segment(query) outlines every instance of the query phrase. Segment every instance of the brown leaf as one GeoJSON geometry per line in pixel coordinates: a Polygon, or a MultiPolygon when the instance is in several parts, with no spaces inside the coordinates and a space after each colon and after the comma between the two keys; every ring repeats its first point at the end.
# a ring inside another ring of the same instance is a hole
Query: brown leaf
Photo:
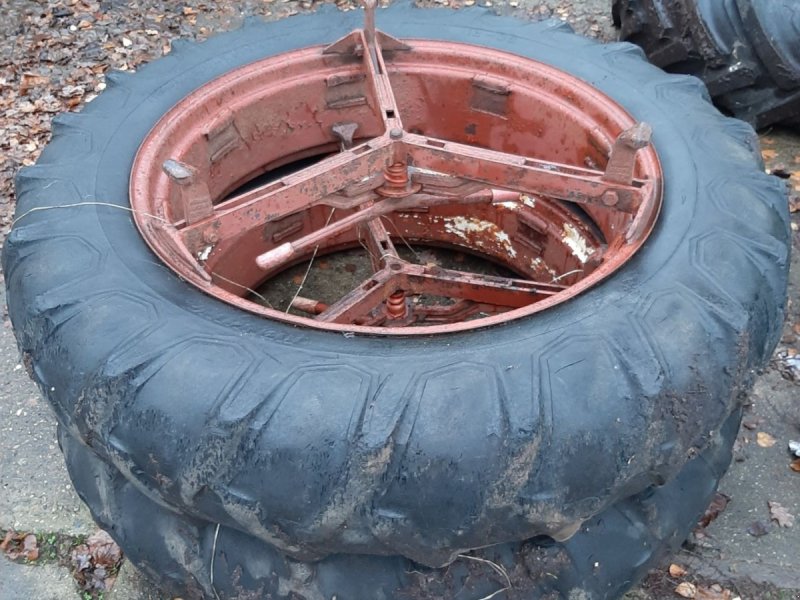
{"type": "Polygon", "coordinates": [[[697,589],[695,585],[689,582],[682,582],[674,589],[675,593],[682,597],[692,599],[697,596],[697,589]]]}
{"type": "Polygon", "coordinates": [[[714,497],[714,498],[698,524],[702,527],[707,527],[712,522],[718,518],[718,517],[726,508],[730,499],[727,495],[717,492],[714,497]]]}
{"type": "Polygon", "coordinates": [[[800,472],[800,458],[797,458],[790,463],[790,469],[795,472],[800,472]]]}
{"type": "Polygon", "coordinates": [[[777,151],[772,149],[762,149],[762,157],[763,157],[765,161],[773,159],[777,157],[777,151]]]}
{"type": "Polygon", "coordinates": [[[0,551],[6,552],[12,540],[14,535],[13,531],[9,530],[6,533],[4,538],[2,542],[0,542],[0,551]]]}
{"type": "Polygon", "coordinates": [[[677,578],[682,577],[687,573],[686,568],[674,563],[669,565],[669,572],[670,576],[677,578]]]}
{"type": "Polygon", "coordinates": [[[730,590],[724,589],[719,584],[714,584],[709,589],[698,585],[697,589],[696,600],[731,600],[732,594],[730,590]]]}
{"type": "Polygon", "coordinates": [[[89,537],[86,541],[90,553],[96,565],[114,566],[121,560],[122,556],[121,550],[107,532],[101,530],[89,537]]]}
{"type": "Polygon", "coordinates": [[[774,446],[776,442],[775,438],[768,433],[764,432],[758,432],[756,437],[756,441],[759,446],[763,448],[768,448],[774,446]]]}
{"type": "Polygon", "coordinates": [[[25,536],[23,542],[23,546],[22,555],[29,561],[33,561],[37,560],[39,556],[39,552],[37,540],[35,534],[29,534],[25,536]]]}
{"type": "Polygon", "coordinates": [[[779,526],[787,528],[793,527],[794,519],[794,515],[790,514],[787,509],[778,503],[769,501],[768,503],[771,519],[777,522],[779,526]]]}

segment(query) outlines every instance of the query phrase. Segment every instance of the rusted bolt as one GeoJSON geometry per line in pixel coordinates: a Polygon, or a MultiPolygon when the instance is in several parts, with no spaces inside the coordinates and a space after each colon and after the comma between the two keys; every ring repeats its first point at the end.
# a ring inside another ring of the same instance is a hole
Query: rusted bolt
{"type": "Polygon", "coordinates": [[[384,185],[376,189],[377,193],[385,197],[402,198],[409,196],[417,192],[421,189],[421,184],[417,183],[411,183],[408,172],[408,168],[406,164],[402,162],[397,162],[384,168],[384,185]]]}
{"type": "Polygon", "coordinates": [[[399,290],[389,296],[386,301],[386,306],[387,316],[391,319],[400,319],[405,317],[407,309],[406,302],[405,291],[399,290]]]}
{"type": "Polygon", "coordinates": [[[612,207],[617,205],[619,201],[619,197],[617,192],[609,190],[604,193],[602,197],[602,202],[605,206],[612,207]]]}
{"type": "Polygon", "coordinates": [[[392,128],[389,133],[390,138],[396,140],[401,139],[403,136],[403,131],[399,128],[392,128]]]}

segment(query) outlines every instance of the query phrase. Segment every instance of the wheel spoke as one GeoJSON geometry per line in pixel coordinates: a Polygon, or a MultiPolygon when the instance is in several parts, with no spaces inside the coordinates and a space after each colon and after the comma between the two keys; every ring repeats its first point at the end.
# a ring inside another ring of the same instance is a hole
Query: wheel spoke
{"type": "Polygon", "coordinates": [[[330,306],[315,318],[320,321],[335,323],[352,323],[361,318],[368,316],[370,312],[377,308],[387,297],[397,289],[394,285],[394,274],[387,269],[379,272],[330,306]]]}
{"type": "Polygon", "coordinates": [[[399,257],[396,249],[380,217],[369,220],[360,230],[365,231],[364,241],[369,252],[373,268],[376,272],[385,267],[387,263],[387,258],[398,259],[399,257]]]}
{"type": "MultiPolygon", "coordinates": [[[[187,240],[201,232],[213,232],[216,239],[222,241],[234,238],[266,223],[323,203],[330,197],[332,205],[345,204],[347,196],[337,195],[339,191],[381,172],[391,158],[391,141],[384,138],[377,139],[327,158],[314,165],[276,181],[230,199],[217,206],[212,216],[180,229],[181,235],[187,240]]],[[[363,202],[362,198],[355,198],[352,203],[363,202]]]]}
{"type": "Polygon", "coordinates": [[[628,213],[635,213],[643,200],[648,182],[635,180],[629,185],[606,180],[602,171],[531,159],[521,156],[413,134],[405,134],[402,140],[414,166],[441,172],[494,187],[525,193],[530,193],[566,201],[612,208],[628,213]]]}
{"type": "Polygon", "coordinates": [[[468,300],[483,304],[515,308],[525,306],[566,289],[566,286],[542,283],[528,280],[485,275],[435,267],[418,267],[410,264],[410,268],[405,270],[403,276],[409,284],[400,283],[406,291],[416,294],[426,294],[468,300]]]}

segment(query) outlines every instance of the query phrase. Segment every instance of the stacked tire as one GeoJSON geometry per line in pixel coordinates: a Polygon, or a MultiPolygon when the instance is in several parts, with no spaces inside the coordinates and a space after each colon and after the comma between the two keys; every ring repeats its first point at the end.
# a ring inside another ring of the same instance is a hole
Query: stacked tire
{"type": "Polygon", "coordinates": [[[621,39],[635,43],[643,48],[651,62],[671,72],[695,75],[705,82],[716,105],[759,129],[774,124],[799,125],[800,121],[800,4],[794,0],[613,0],[614,23],[621,28],[621,39]]]}
{"type": "Polygon", "coordinates": [[[133,563],[170,595],[193,599],[352,600],[617,599],[667,553],[677,550],[710,500],[731,458],[744,395],[780,339],[786,300],[790,234],[784,184],[764,173],[756,136],[750,127],[718,113],[695,78],[664,74],[629,44],[602,45],[575,35],[561,22],[531,23],[489,14],[487,10],[421,10],[399,1],[381,13],[391,35],[477,43],[528,57],[582,79],[650,125],[666,182],[659,225],[637,256],[602,286],[531,318],[466,333],[393,341],[381,337],[349,336],[263,319],[207,296],[159,264],[134,226],[128,194],[132,163],[143,138],[171,107],[208,81],[264,57],[328,43],[361,25],[361,15],[332,8],[272,23],[254,22],[198,45],[176,44],[172,53],[132,74],[109,74],[107,90],[79,114],[57,117],[52,140],[38,160],[16,177],[17,216],[2,253],[9,312],[23,360],[59,420],[59,439],[75,489],[133,563]]]}

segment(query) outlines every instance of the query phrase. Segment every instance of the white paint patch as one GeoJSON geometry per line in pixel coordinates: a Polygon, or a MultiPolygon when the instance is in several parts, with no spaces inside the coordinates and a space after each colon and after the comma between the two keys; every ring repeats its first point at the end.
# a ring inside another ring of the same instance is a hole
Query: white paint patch
{"type": "MultiPolygon", "coordinates": [[[[469,234],[473,234],[485,232],[491,232],[496,239],[498,243],[512,258],[516,257],[516,252],[511,243],[508,234],[500,229],[497,225],[491,222],[478,219],[469,219],[461,216],[445,218],[445,230],[459,237],[465,241],[470,242],[469,234]]],[[[479,246],[483,245],[479,239],[474,242],[479,246]]]]}
{"type": "Polygon", "coordinates": [[[203,262],[205,262],[208,258],[213,248],[213,247],[209,245],[209,246],[205,247],[199,254],[198,252],[198,259],[203,262]]]}
{"type": "Polygon", "coordinates": [[[570,249],[575,257],[577,257],[582,264],[586,263],[588,259],[594,251],[593,249],[589,248],[585,239],[571,224],[564,224],[563,231],[562,240],[570,249]]]}
{"type": "Polygon", "coordinates": [[[524,195],[520,195],[520,199],[524,205],[530,207],[528,208],[533,208],[536,206],[536,202],[535,198],[522,194],[524,195]]]}
{"type": "Polygon", "coordinates": [[[502,206],[507,209],[512,210],[517,210],[519,207],[518,203],[510,201],[505,201],[498,204],[502,206]]]}

